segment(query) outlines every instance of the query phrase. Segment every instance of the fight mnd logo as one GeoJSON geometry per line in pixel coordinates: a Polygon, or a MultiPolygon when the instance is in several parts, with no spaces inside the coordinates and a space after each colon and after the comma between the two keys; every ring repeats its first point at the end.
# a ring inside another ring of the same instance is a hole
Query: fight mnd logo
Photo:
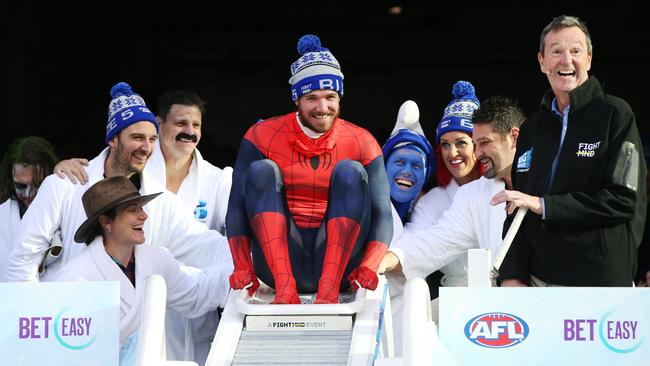
{"type": "Polygon", "coordinates": [[[516,345],[524,341],[528,336],[529,332],[529,328],[528,324],[518,317],[512,314],[495,312],[496,313],[487,313],[479,315],[471,319],[466,323],[464,331],[466,336],[472,343],[489,348],[504,348],[516,345]]]}
{"type": "Polygon", "coordinates": [[[79,316],[70,311],[70,308],[65,308],[53,317],[49,315],[37,316],[22,316],[18,318],[18,336],[20,340],[32,341],[38,339],[47,339],[53,337],[64,347],[71,350],[81,350],[87,348],[96,340],[96,333],[93,326],[93,318],[89,316],[79,316]]]}
{"type": "Polygon", "coordinates": [[[563,326],[564,342],[599,342],[607,349],[613,352],[622,354],[633,352],[641,346],[644,341],[645,337],[641,336],[641,331],[640,322],[635,319],[617,316],[614,310],[610,310],[603,315],[600,319],[587,318],[583,319],[563,319],[563,326]]]}

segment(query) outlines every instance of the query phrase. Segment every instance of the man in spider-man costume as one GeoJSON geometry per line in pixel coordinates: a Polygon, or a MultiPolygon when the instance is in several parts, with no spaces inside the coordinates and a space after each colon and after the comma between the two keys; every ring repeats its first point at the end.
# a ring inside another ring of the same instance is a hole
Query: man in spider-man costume
{"type": "Polygon", "coordinates": [[[257,123],[248,130],[241,144],[234,171],[226,223],[228,239],[234,260],[234,271],[230,278],[231,288],[241,289],[252,282],[248,292],[252,295],[259,286],[258,278],[276,290],[275,303],[300,303],[298,292],[317,292],[315,303],[338,303],[339,289],[362,287],[375,290],[378,281],[376,272],[392,235],[392,223],[389,190],[380,146],[369,132],[339,117],[339,103],[343,90],[343,76],[337,61],[327,48],[321,47],[318,37],[307,34],[298,41],[298,50],[302,56],[291,65],[292,96],[298,111],[257,123]]]}

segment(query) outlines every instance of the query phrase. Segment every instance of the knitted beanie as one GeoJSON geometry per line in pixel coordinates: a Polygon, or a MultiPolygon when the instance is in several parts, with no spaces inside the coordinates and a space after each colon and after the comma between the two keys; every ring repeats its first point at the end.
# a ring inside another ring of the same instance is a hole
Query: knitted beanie
{"type": "Polygon", "coordinates": [[[329,50],[321,46],[320,39],[314,35],[304,35],[299,39],[297,47],[299,53],[301,57],[291,64],[291,78],[288,80],[291,85],[291,94],[294,101],[303,95],[313,91],[326,89],[336,91],[341,97],[343,94],[343,75],[341,71],[339,63],[329,50]]]}
{"type": "Polygon", "coordinates": [[[135,123],[143,121],[148,121],[154,124],[158,133],[159,131],[159,125],[155,117],[146,105],[144,99],[137,94],[133,92],[130,85],[124,82],[119,82],[111,88],[110,92],[112,99],[109,105],[108,112],[108,121],[106,127],[106,136],[105,140],[106,144],[116,135],[125,128],[135,123]]]}
{"type": "Polygon", "coordinates": [[[433,148],[425,136],[419,121],[419,109],[415,101],[407,100],[401,106],[399,110],[395,126],[390,136],[382,148],[382,152],[384,157],[384,161],[387,161],[392,152],[403,147],[411,148],[422,153],[426,161],[425,168],[425,184],[435,169],[435,164],[433,148]]]}
{"type": "Polygon", "coordinates": [[[454,84],[452,91],[454,98],[447,106],[444,111],[443,117],[436,130],[436,146],[440,143],[441,136],[446,133],[452,131],[459,131],[466,132],[471,135],[473,130],[473,125],[471,119],[473,112],[481,105],[475,94],[475,88],[470,82],[464,81],[459,81],[454,84]]]}

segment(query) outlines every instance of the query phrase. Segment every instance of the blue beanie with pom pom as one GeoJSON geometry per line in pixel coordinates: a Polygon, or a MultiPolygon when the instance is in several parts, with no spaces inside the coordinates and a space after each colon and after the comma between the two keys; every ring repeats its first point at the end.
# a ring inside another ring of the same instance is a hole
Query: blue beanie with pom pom
{"type": "Polygon", "coordinates": [[[329,50],[321,46],[320,40],[317,36],[308,34],[301,37],[298,42],[297,48],[301,57],[290,65],[291,75],[290,79],[292,99],[295,101],[303,95],[313,91],[326,89],[336,91],[341,97],[343,94],[343,75],[341,71],[339,63],[329,50]]]}
{"type": "Polygon", "coordinates": [[[108,112],[108,121],[106,127],[106,134],[105,143],[107,144],[112,138],[125,128],[135,123],[143,121],[148,121],[154,124],[158,133],[159,131],[159,125],[155,117],[146,105],[144,99],[137,94],[133,92],[131,86],[124,82],[119,82],[112,87],[110,92],[112,99],[109,105],[108,112]]]}
{"type": "Polygon", "coordinates": [[[443,117],[436,130],[436,145],[440,143],[441,136],[447,132],[456,131],[466,132],[471,136],[473,130],[472,117],[474,111],[479,108],[480,103],[475,94],[475,88],[470,82],[464,81],[459,81],[454,84],[452,91],[454,98],[446,107],[444,111],[443,117]]]}

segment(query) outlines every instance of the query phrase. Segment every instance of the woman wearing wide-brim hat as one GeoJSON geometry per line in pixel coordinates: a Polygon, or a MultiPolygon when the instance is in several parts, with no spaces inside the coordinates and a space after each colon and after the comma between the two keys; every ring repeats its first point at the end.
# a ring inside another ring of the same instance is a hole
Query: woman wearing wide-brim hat
{"type": "Polygon", "coordinates": [[[99,181],[87,190],[82,197],[84,209],[88,218],[75,233],[75,241],[88,244],[86,248],[57,273],[54,279],[58,281],[120,281],[120,364],[131,364],[126,361],[135,356],[145,284],[148,277],[153,274],[161,275],[165,280],[167,287],[167,308],[173,308],[188,317],[195,317],[217,308],[221,300],[219,294],[224,292],[220,287],[229,282],[217,267],[212,267],[202,270],[185,266],[175,259],[167,249],[151,245],[139,245],[145,242],[143,226],[148,216],[141,207],[161,193],[142,196],[128,178],[121,176],[116,176],[99,181]]]}

